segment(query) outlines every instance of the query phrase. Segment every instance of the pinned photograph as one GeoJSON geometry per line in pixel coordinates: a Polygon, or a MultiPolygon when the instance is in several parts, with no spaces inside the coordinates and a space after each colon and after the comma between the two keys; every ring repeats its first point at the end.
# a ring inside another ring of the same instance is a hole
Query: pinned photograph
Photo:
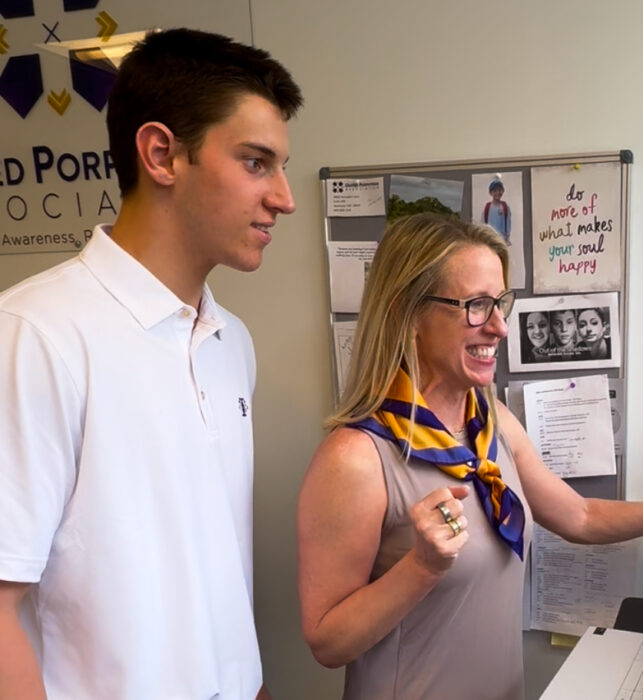
{"type": "Polygon", "coordinates": [[[457,215],[461,214],[464,182],[455,180],[449,180],[427,177],[396,175],[390,175],[390,192],[387,210],[387,221],[391,221],[403,216],[417,213],[428,212],[447,215],[457,215]]]}
{"type": "Polygon", "coordinates": [[[509,371],[546,371],[585,368],[607,368],[620,366],[620,342],[617,295],[613,293],[600,294],[517,299],[509,324],[509,371]]]}
{"type": "Polygon", "coordinates": [[[496,230],[510,248],[510,274],[511,286],[515,288],[525,288],[525,270],[523,248],[523,207],[522,172],[501,172],[492,173],[476,174],[472,176],[472,220],[489,225],[496,230]]]}

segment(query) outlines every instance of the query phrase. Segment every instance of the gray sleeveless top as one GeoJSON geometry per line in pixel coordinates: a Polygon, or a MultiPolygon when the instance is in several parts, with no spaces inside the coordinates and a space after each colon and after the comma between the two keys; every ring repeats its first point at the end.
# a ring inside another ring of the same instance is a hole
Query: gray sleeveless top
{"type": "MultiPolygon", "coordinates": [[[[470,537],[451,569],[436,586],[386,637],[347,667],[343,700],[521,700],[523,696],[522,639],[521,625],[524,564],[491,528],[475,492],[473,488],[463,502],[470,537]]],[[[371,576],[372,581],[382,575],[413,546],[414,536],[408,513],[412,505],[437,488],[462,483],[429,464],[413,458],[406,465],[396,444],[369,433],[379,451],[386,484],[388,503],[382,530],[380,547],[371,576]]],[[[523,493],[512,455],[503,440],[499,439],[498,463],[504,481],[521,498],[525,511],[525,554],[531,541],[532,517],[523,493]]]]}

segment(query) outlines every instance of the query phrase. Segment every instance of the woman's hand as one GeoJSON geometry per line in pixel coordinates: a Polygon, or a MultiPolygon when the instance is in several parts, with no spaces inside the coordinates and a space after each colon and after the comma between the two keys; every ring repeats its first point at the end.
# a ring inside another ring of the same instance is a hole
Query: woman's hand
{"type": "Polygon", "coordinates": [[[409,512],[415,531],[416,536],[414,551],[417,561],[432,574],[441,575],[452,566],[460,551],[469,538],[462,500],[467,497],[469,490],[467,484],[434,490],[413,506],[409,512]],[[451,524],[445,518],[450,514],[451,524]],[[442,506],[444,513],[439,509],[438,505],[442,506]]]}
{"type": "Polygon", "coordinates": [[[643,502],[631,502],[605,499],[585,498],[551,471],[543,462],[519,421],[501,402],[497,403],[499,422],[512,451],[525,497],[537,523],[570,542],[586,544],[605,544],[623,541],[637,537],[643,537],[643,502]]]}

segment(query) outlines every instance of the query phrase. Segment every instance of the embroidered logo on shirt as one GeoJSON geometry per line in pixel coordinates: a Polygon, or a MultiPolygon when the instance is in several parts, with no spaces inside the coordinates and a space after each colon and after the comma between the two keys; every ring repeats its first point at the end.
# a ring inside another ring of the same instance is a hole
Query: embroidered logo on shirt
{"type": "Polygon", "coordinates": [[[249,407],[247,402],[246,401],[243,397],[239,397],[238,401],[239,407],[240,410],[243,417],[247,417],[249,407]]]}

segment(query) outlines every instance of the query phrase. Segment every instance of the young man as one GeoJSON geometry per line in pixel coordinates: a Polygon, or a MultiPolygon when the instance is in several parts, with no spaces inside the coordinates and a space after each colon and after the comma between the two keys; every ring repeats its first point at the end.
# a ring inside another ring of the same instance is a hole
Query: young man
{"type": "Polygon", "coordinates": [[[288,156],[287,121],[302,103],[301,93],[287,72],[266,53],[216,35],[188,30],[172,30],[149,35],[123,62],[108,107],[110,146],[124,200],[114,227],[99,226],[81,255],[0,295],[0,398],[3,416],[0,433],[0,698],[66,700],[265,699],[252,607],[252,395],[255,376],[254,351],[245,325],[215,303],[204,279],[216,264],[250,272],[259,266],[277,216],[295,211],[284,169],[288,156]]]}

